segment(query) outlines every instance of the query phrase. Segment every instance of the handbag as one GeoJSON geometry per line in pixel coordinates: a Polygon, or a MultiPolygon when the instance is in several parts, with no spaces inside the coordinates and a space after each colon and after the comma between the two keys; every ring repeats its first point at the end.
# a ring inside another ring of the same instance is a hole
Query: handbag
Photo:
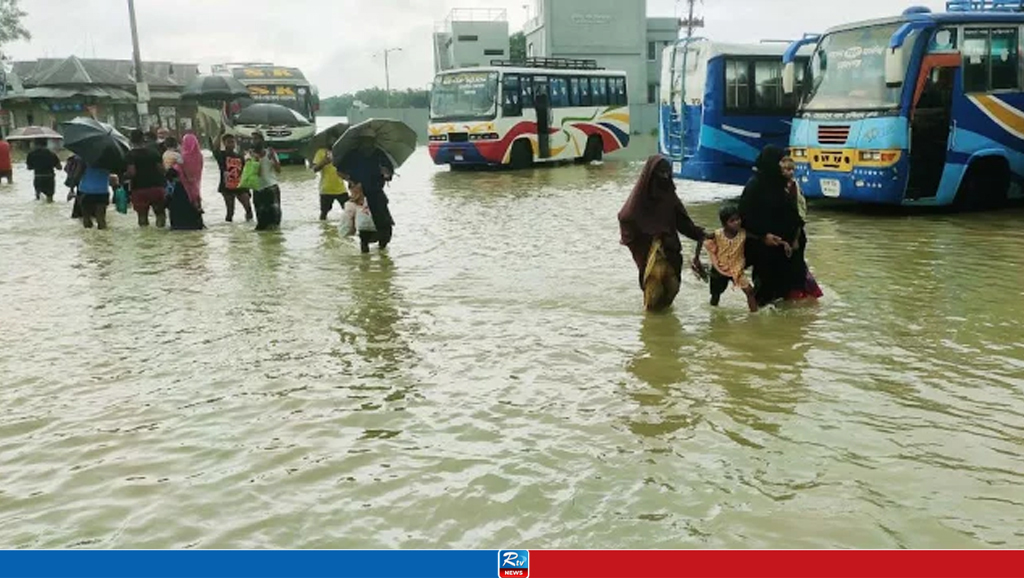
{"type": "Polygon", "coordinates": [[[244,165],[239,183],[239,188],[243,189],[256,190],[260,190],[260,162],[253,159],[248,159],[244,165]]]}
{"type": "Polygon", "coordinates": [[[114,194],[114,201],[117,212],[123,214],[127,214],[129,203],[129,196],[123,187],[118,187],[114,194]]]}
{"type": "Polygon", "coordinates": [[[361,232],[376,232],[377,230],[371,213],[367,205],[359,208],[356,214],[356,229],[361,232]]]}

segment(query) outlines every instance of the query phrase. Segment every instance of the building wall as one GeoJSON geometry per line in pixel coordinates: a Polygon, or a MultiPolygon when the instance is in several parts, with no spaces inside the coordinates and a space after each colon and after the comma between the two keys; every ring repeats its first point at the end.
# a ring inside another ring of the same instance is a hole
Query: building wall
{"type": "Polygon", "coordinates": [[[508,23],[503,21],[482,22],[478,21],[453,21],[451,25],[451,42],[450,46],[451,64],[453,68],[458,68],[474,66],[485,66],[495,59],[507,59],[509,55],[509,32],[508,23]]]}
{"type": "Polygon", "coordinates": [[[674,41],[678,35],[678,20],[674,18],[646,18],[646,0],[537,0],[535,17],[526,24],[527,54],[533,46],[533,56],[544,57],[594,59],[602,68],[624,70],[628,76],[630,102],[636,104],[647,103],[652,92],[656,99],[657,92],[651,85],[658,85],[660,77],[660,54],[665,45],[674,41]],[[649,42],[655,42],[654,60],[648,62],[649,42]]]}
{"type": "Polygon", "coordinates": [[[434,67],[436,73],[453,68],[451,61],[450,43],[452,35],[448,32],[436,32],[433,37],[434,45],[434,67]]]}
{"type": "MultiPolygon", "coordinates": [[[[4,109],[9,111],[10,119],[9,131],[17,128],[34,125],[58,129],[60,123],[84,116],[93,116],[98,120],[112,124],[118,128],[137,126],[137,111],[135,103],[103,102],[87,103],[80,99],[68,99],[59,101],[41,100],[26,102],[4,102],[4,109]]],[[[174,132],[180,132],[193,126],[196,110],[195,105],[184,105],[176,101],[155,101],[150,103],[151,123],[166,126],[174,132]],[[162,119],[157,118],[158,111],[163,109],[165,113],[162,119]],[[173,117],[173,122],[167,122],[173,117]]]]}
{"type": "Polygon", "coordinates": [[[656,102],[659,93],[662,58],[664,48],[675,43],[679,36],[680,25],[678,20],[674,18],[647,18],[646,40],[644,57],[647,62],[647,68],[648,102],[656,102]],[[652,50],[654,58],[651,60],[652,50]],[[649,97],[653,96],[653,100],[649,97]]]}

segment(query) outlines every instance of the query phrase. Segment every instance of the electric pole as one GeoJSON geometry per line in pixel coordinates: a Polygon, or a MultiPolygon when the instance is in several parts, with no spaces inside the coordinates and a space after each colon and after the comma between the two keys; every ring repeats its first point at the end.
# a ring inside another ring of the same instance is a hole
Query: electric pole
{"type": "Polygon", "coordinates": [[[694,14],[695,12],[695,5],[698,0],[686,0],[688,7],[688,15],[685,21],[681,22],[686,26],[687,33],[686,38],[692,38],[694,29],[704,27],[704,22],[703,18],[697,19],[694,14]]]}
{"type": "Polygon", "coordinates": [[[138,100],[137,107],[138,128],[144,131],[148,130],[148,109],[149,94],[148,87],[144,79],[137,27],[134,0],[128,0],[128,5],[133,46],[133,56],[135,72],[135,77],[138,100]]]}
{"type": "Polygon", "coordinates": [[[386,107],[390,109],[390,84],[389,61],[389,54],[392,52],[398,52],[402,51],[402,48],[387,48],[378,54],[383,54],[386,80],[386,107]]]}

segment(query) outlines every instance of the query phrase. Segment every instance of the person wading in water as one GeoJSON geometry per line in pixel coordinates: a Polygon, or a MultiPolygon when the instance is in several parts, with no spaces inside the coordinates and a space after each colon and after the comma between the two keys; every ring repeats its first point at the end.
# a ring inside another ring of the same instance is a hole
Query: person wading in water
{"type": "MultiPolygon", "coordinates": [[[[679,290],[683,260],[679,233],[695,241],[702,241],[708,238],[707,232],[693,222],[678,196],[668,160],[658,154],[649,158],[631,194],[618,214],[622,244],[629,248],[639,273],[639,285],[644,294],[644,307],[650,311],[663,311],[671,306],[679,290]]],[[[702,267],[698,258],[695,262],[695,267],[702,267]]]]}

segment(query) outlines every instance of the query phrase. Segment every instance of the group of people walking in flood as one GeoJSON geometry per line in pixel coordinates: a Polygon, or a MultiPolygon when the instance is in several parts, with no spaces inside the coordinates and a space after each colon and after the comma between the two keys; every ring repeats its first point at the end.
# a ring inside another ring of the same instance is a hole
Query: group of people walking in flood
{"type": "MultiPolygon", "coordinates": [[[[198,136],[190,132],[179,141],[165,132],[149,134],[134,129],[130,135],[131,146],[119,171],[89,165],[76,155],[63,164],[42,140],[28,156],[27,167],[35,172],[36,199],[44,195],[51,202],[54,194],[57,171],[65,170],[69,201],[74,200],[73,218],[80,219],[86,228],[107,229],[107,209],[113,199],[121,213],[134,208],[140,227],[150,226],[151,215],[158,227],[180,230],[205,229],[202,184],[204,160],[198,136]]],[[[312,168],[319,176],[320,219],[325,221],[335,202],[343,207],[342,231],[348,235],[359,235],[362,252],[369,252],[371,243],[378,243],[382,250],[390,243],[394,223],[384,189],[393,176],[394,167],[387,155],[367,142],[337,161],[326,147],[316,152],[312,168]]],[[[238,204],[244,210],[246,222],[256,221],[256,230],[270,230],[280,227],[282,216],[279,177],[283,167],[276,151],[268,145],[261,132],[253,132],[251,148],[245,153],[239,152],[236,136],[224,135],[213,155],[220,172],[218,191],[224,198],[227,222],[233,222],[238,204]]]]}
{"type": "Polygon", "coordinates": [[[659,154],[648,159],[639,179],[618,216],[622,244],[629,248],[638,269],[638,278],[646,310],[657,311],[667,309],[674,301],[680,288],[684,260],[679,234],[697,242],[691,269],[709,284],[711,304],[716,307],[730,284],[744,293],[751,311],[782,300],[818,299],[823,295],[806,264],[806,202],[793,175],[794,162],[777,147],[769,146],[762,151],[756,162],[754,174],[746,186],[738,203],[728,202],[719,209],[720,227],[711,232],[694,223],[677,194],[670,163],[659,154]],[[704,250],[710,255],[711,267],[705,267],[700,258],[704,250]],[[752,268],[751,279],[746,276],[747,268],[752,268]]]}

